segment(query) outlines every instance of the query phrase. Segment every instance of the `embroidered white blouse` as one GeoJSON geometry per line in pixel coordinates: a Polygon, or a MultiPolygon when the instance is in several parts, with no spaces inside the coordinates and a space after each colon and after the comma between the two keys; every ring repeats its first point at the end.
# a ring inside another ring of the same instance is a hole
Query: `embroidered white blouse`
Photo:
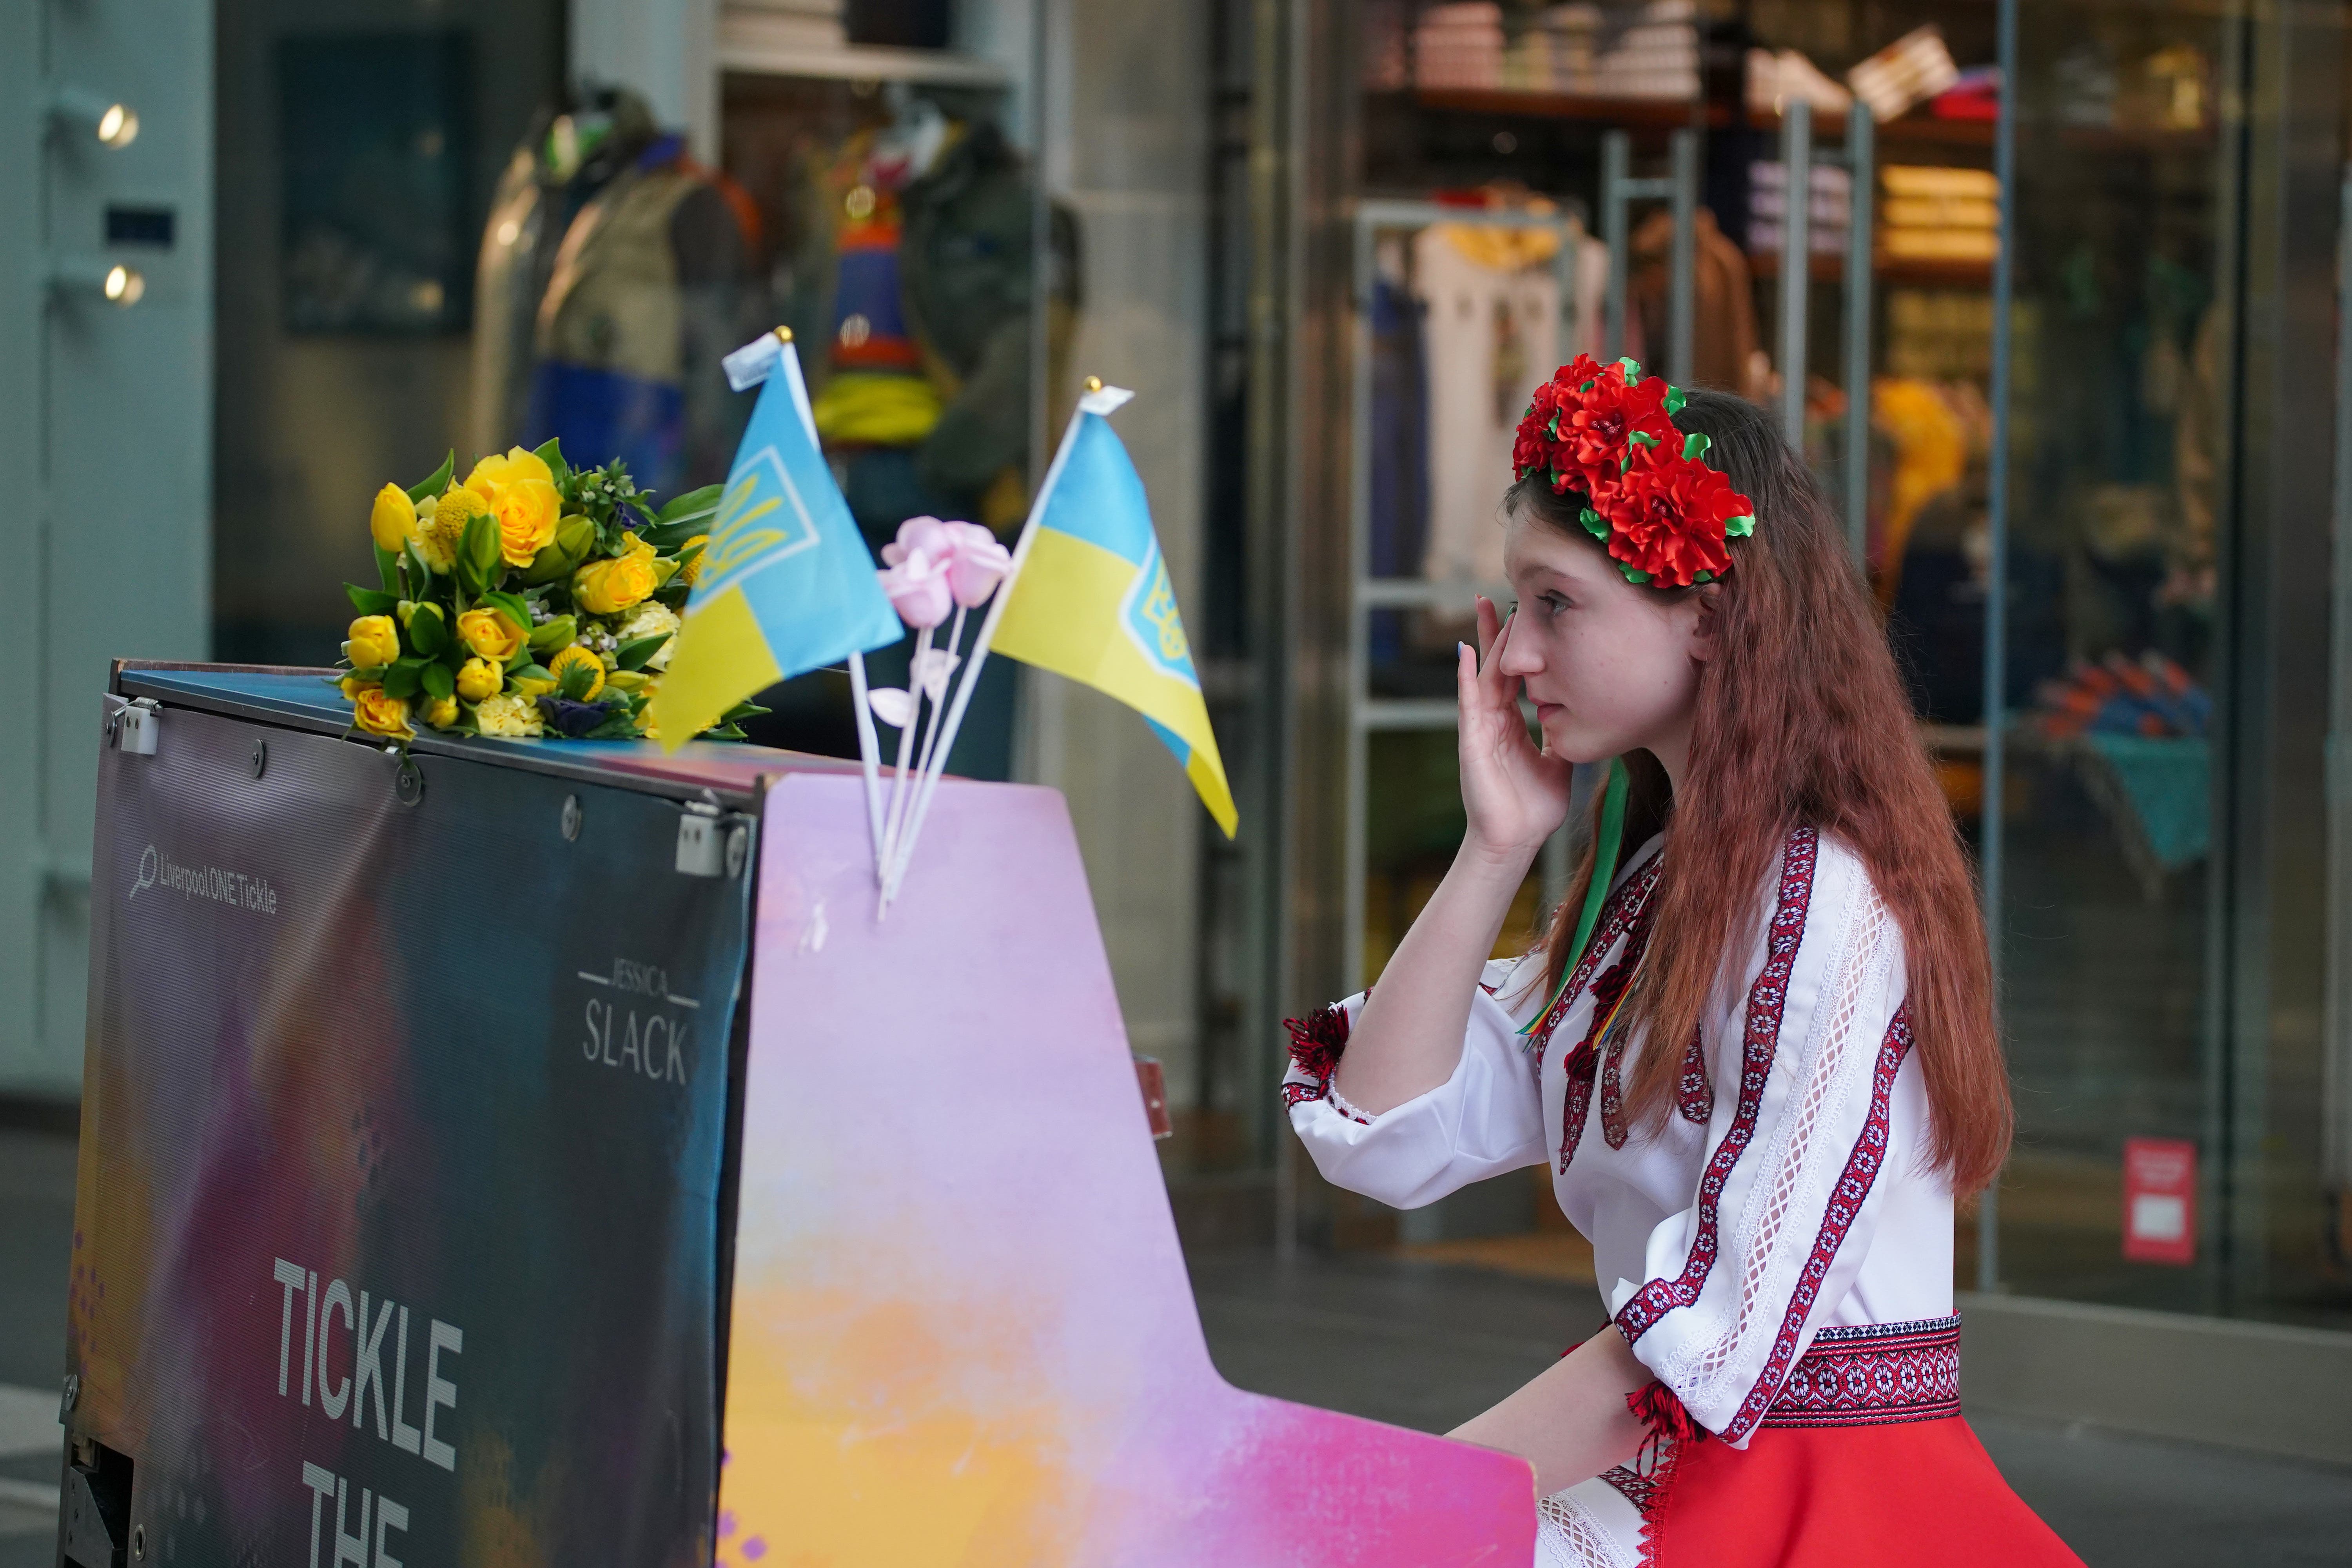
{"type": "MultiPolygon", "coordinates": [[[[1636,1355],[1706,1428],[1742,1447],[1821,1328],[1941,1319],[1952,1312],[1952,1192],[1928,1163],[1928,1111],[1919,1064],[1911,1057],[1901,931],[1857,856],[1836,837],[1801,828],[1785,845],[1740,973],[1688,1045],[1675,1112],[1655,1133],[1629,1131],[1620,1110],[1621,1089],[1645,1039],[1594,1040],[1647,942],[1660,840],[1646,844],[1615,882],[1586,955],[1536,1030],[1519,1030],[1542,1006],[1539,958],[1488,964],[1457,1066],[1446,1083],[1377,1116],[1364,1116],[1332,1092],[1328,1073],[1294,1065],[1284,1087],[1293,1125],[1327,1180],[1401,1208],[1424,1205],[1473,1181],[1548,1162],[1562,1211],[1592,1246],[1603,1300],[1636,1355]]],[[[1351,1023],[1363,1004],[1360,995],[1342,1004],[1351,1023]]]]}

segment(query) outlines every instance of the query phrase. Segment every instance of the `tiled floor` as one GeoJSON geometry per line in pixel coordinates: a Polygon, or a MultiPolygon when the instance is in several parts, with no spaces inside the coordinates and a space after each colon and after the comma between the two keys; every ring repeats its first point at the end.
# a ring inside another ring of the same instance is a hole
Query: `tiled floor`
{"type": "MultiPolygon", "coordinates": [[[[1589,1287],[1428,1260],[1356,1257],[1312,1259],[1285,1269],[1262,1251],[1195,1258],[1194,1282],[1212,1352],[1227,1377],[1239,1385],[1424,1429],[1444,1430],[1516,1387],[1602,1321],[1589,1287]]],[[[1976,1429],[2018,1489],[2095,1568],[2185,1568],[2223,1563],[2285,1567],[2352,1563],[2352,1473],[2183,1445],[1979,1415],[1976,1429]]],[[[0,1568],[51,1568],[56,1546],[47,1498],[57,1479],[56,1392],[62,1368],[63,1290],[71,1232],[73,1145],[65,1140],[0,1131],[0,1568]]]]}

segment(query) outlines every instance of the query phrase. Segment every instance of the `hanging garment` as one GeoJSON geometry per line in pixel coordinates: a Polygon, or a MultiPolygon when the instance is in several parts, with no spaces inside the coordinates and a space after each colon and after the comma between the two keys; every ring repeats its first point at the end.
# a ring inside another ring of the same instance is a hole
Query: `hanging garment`
{"type": "Polygon", "coordinates": [[[510,160],[493,201],[478,264],[472,446],[481,452],[559,438],[575,461],[624,460],[641,487],[664,493],[724,478],[746,411],[727,391],[718,361],[758,328],[759,311],[748,257],[759,245],[756,209],[730,181],[686,158],[682,137],[658,134],[640,100],[616,92],[601,102],[611,127],[594,153],[572,170],[551,169],[536,132],[510,160]]]}
{"type": "Polygon", "coordinates": [[[1382,274],[1375,278],[1370,309],[1371,362],[1371,428],[1369,434],[1370,483],[1369,571],[1375,577],[1418,576],[1425,552],[1428,501],[1428,395],[1423,360],[1422,308],[1402,278],[1382,274]]]}
{"type": "MultiPolygon", "coordinates": [[[[1743,252],[1722,233],[1711,210],[1702,205],[1695,214],[1694,340],[1690,384],[1737,391],[1746,387],[1750,359],[1759,347],[1751,276],[1743,252]]],[[[1633,313],[1641,321],[1645,340],[1658,353],[1668,341],[1669,268],[1673,237],[1672,214],[1663,210],[1652,214],[1635,230],[1631,239],[1633,313]]],[[[1650,367],[1663,374],[1667,368],[1662,362],[1650,367]]]]}
{"type": "Polygon", "coordinates": [[[1960,1415],[1950,1184],[1930,1163],[1930,1103],[1912,1037],[1902,936],[1860,856],[1836,836],[1798,828],[1757,898],[1752,936],[1736,960],[1739,982],[1709,1005],[1681,1056],[1676,1102],[1654,1130],[1627,1117],[1622,1091],[1651,1040],[1608,1025],[1650,939],[1662,839],[1654,837],[1616,880],[1588,948],[1555,999],[1541,994],[1541,956],[1489,963],[1474,996],[1459,1063],[1444,1084],[1374,1116],[1349,1104],[1332,1086],[1360,995],[1295,1026],[1301,1040],[1282,1089],[1293,1128],[1327,1181],[1400,1208],[1424,1205],[1472,1182],[1545,1164],[1564,1215],[1591,1242],[1603,1305],[1654,1382],[1645,1397],[1665,1414],[1643,1458],[1540,1500],[1537,1563],[1607,1568],[1653,1563],[1764,1568],[1833,1563],[1853,1568],[2079,1568],[2079,1562],[2007,1487],[1960,1415]]]}
{"type": "Polygon", "coordinates": [[[1517,426],[1536,389],[1559,364],[1559,287],[1554,263],[1561,243],[1559,230],[1441,224],[1421,230],[1412,243],[1413,279],[1423,307],[1423,354],[1428,385],[1428,533],[1422,574],[1431,579],[1495,584],[1502,580],[1503,534],[1498,508],[1513,475],[1511,455],[1517,426]]]}

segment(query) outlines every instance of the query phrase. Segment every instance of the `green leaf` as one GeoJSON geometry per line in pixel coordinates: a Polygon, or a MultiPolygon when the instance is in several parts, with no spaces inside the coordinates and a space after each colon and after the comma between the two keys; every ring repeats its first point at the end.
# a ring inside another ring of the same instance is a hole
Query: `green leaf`
{"type": "Polygon", "coordinates": [[[675,496],[655,514],[655,521],[664,526],[699,521],[716,515],[725,489],[724,484],[714,484],[675,496]]]}
{"type": "Polygon", "coordinates": [[[404,596],[422,600],[430,591],[434,575],[412,541],[404,542],[401,552],[403,566],[404,596]]]}
{"type": "Polygon", "coordinates": [[[470,563],[478,580],[486,584],[496,582],[500,562],[500,544],[497,526],[493,519],[485,513],[476,513],[468,518],[459,553],[462,558],[470,563]]]}
{"type": "Polygon", "coordinates": [[[556,689],[558,695],[575,701],[586,701],[593,684],[601,679],[601,670],[581,662],[568,664],[559,678],[556,689]]]}
{"type": "MultiPolygon", "coordinates": [[[[381,682],[388,667],[373,666],[370,667],[354,668],[351,672],[352,676],[364,681],[381,682]]],[[[330,678],[330,684],[340,685],[340,678],[330,678]]]]}
{"type": "Polygon", "coordinates": [[[564,614],[532,629],[528,639],[529,646],[535,653],[551,653],[569,646],[577,639],[576,617],[564,614]]]}
{"type": "Polygon", "coordinates": [[[1724,527],[1727,538],[1747,537],[1752,534],[1755,527],[1756,520],[1752,514],[1727,520],[1724,527]]]}
{"type": "Polygon", "coordinates": [[[768,714],[772,710],[748,700],[737,704],[721,714],[721,722],[731,723],[741,720],[768,714]]]}
{"type": "Polygon", "coordinates": [[[366,589],[357,584],[346,584],[347,596],[358,613],[362,616],[392,614],[401,600],[397,593],[366,589]]]}
{"type": "Polygon", "coordinates": [[[418,605],[412,614],[407,628],[409,639],[418,654],[430,658],[437,658],[446,652],[452,639],[449,628],[437,606],[429,603],[418,605]]]}
{"type": "Polygon", "coordinates": [[[401,698],[413,698],[420,688],[422,678],[420,670],[404,660],[383,669],[382,680],[383,689],[387,696],[401,698]]]}
{"type": "Polygon", "coordinates": [[[1643,377],[1643,368],[1639,362],[1629,356],[1620,357],[1616,363],[1623,368],[1625,380],[1628,384],[1637,384],[1643,377]]]}
{"type": "Polygon", "coordinates": [[[373,550],[382,588],[397,598],[400,587],[399,572],[401,554],[377,547],[373,550]]]}
{"type": "Polygon", "coordinates": [[[633,639],[620,645],[615,654],[616,665],[623,670],[634,671],[642,669],[647,661],[673,634],[666,633],[633,639]]]}
{"type": "Polygon", "coordinates": [[[1711,447],[1711,438],[1703,433],[1694,432],[1685,437],[1683,456],[1686,460],[1699,460],[1711,447]]]}
{"type": "Polygon", "coordinates": [[[420,684],[426,693],[436,699],[448,699],[455,695],[454,677],[446,664],[435,662],[426,665],[419,674],[420,684]]]}
{"type": "Polygon", "coordinates": [[[1680,413],[1686,405],[1687,399],[1685,393],[1681,388],[1670,387],[1664,401],[1664,410],[1670,416],[1680,413]]]}
{"type": "Polygon", "coordinates": [[[665,524],[657,523],[640,531],[640,537],[658,550],[673,550],[696,537],[709,533],[712,524],[708,516],[695,518],[686,521],[665,524]]]}
{"type": "Polygon", "coordinates": [[[1597,539],[1605,542],[1610,536],[1610,528],[1605,519],[1594,509],[1586,506],[1580,512],[1579,521],[1585,529],[1597,539]]]}
{"type": "Polygon", "coordinates": [[[453,450],[448,453],[440,468],[429,478],[418,485],[409,489],[407,493],[412,503],[440,494],[447,488],[454,476],[455,455],[453,450]]]}
{"type": "Polygon", "coordinates": [[[553,683],[555,678],[551,670],[537,662],[526,659],[520,666],[509,665],[507,673],[510,680],[532,679],[553,683]]]}
{"type": "Polygon", "coordinates": [[[530,667],[534,663],[527,643],[509,657],[502,668],[507,672],[510,674],[520,668],[530,667]]]}
{"type": "Polygon", "coordinates": [[[1654,447],[1660,445],[1660,437],[1646,432],[1633,431],[1629,434],[1628,442],[1639,444],[1645,447],[1654,447]]]}
{"type": "Polygon", "coordinates": [[[749,739],[746,733],[738,724],[728,722],[705,730],[698,739],[730,741],[741,741],[749,739]]]}
{"type": "Polygon", "coordinates": [[[509,591],[484,592],[478,598],[482,605],[495,608],[504,615],[519,630],[528,635],[532,628],[532,622],[527,602],[520,595],[509,591]]]}
{"type": "Polygon", "coordinates": [[[559,438],[551,437],[536,449],[535,453],[548,467],[555,481],[560,484],[568,477],[570,471],[562,454],[559,438]]]}

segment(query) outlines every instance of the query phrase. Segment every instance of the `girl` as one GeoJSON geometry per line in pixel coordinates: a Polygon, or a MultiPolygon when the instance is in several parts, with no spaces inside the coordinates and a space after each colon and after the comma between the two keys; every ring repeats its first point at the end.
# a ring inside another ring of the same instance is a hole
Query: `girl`
{"type": "Polygon", "coordinates": [[[1507,505],[1507,574],[1519,603],[1507,622],[1478,600],[1478,649],[1459,654],[1464,846],[1373,991],[1299,1024],[1285,1091],[1294,1127],[1328,1180],[1402,1208],[1427,1204],[1470,1182],[1546,1163],[1566,1215],[1591,1242],[1611,1325],[1454,1436],[1525,1456],[1536,1468],[1539,1564],[2072,1564],[2078,1562],[2007,1488],[1959,1415],[1951,1272],[1953,1203],[1993,1180],[2010,1141],[2011,1111],[1970,876],[1871,603],[1809,471],[1755,405],[1581,359],[1541,388],[1521,426],[1507,505]],[[1516,889],[1566,813],[1572,763],[1612,762],[1586,865],[1537,949],[1515,963],[1487,963],[1516,889]],[[1517,700],[1523,689],[1542,734],[1532,743],[1517,700]]]}

